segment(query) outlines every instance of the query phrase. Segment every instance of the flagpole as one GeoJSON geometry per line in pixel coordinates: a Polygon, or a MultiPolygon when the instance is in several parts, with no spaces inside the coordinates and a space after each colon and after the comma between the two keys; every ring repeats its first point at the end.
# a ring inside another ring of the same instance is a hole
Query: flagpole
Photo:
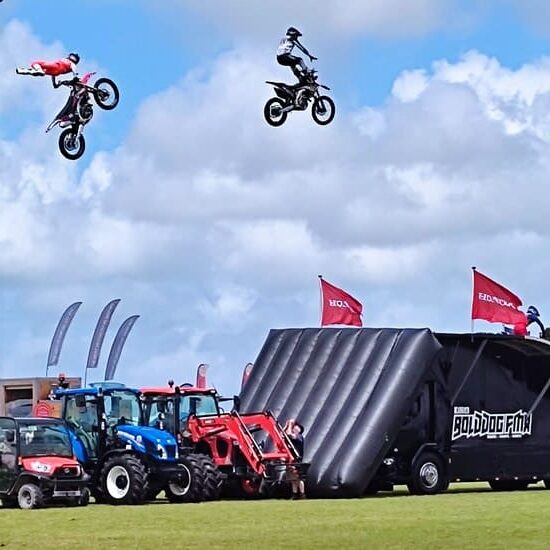
{"type": "Polygon", "coordinates": [[[318,275],[320,288],[319,286],[320,294],[320,316],[319,321],[320,327],[323,327],[322,323],[323,303],[323,299],[322,280],[322,275],[318,275]]]}
{"type": "MultiPolygon", "coordinates": [[[[473,343],[474,325],[474,320],[472,315],[471,322],[471,339],[473,343]]],[[[475,276],[476,266],[472,266],[472,272],[474,278],[475,276]]]]}

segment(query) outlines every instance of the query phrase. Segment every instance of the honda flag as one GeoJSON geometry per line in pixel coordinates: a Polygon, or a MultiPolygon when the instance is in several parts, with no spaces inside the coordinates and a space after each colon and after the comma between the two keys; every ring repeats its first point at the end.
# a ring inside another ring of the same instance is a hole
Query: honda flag
{"type": "Polygon", "coordinates": [[[321,326],[340,324],[341,325],[362,326],[361,316],[363,307],[361,303],[348,293],[324,280],[324,279],[319,275],[321,287],[321,305],[322,309],[321,320],[321,326]]]}
{"type": "Polygon", "coordinates": [[[473,268],[473,290],[472,313],[472,320],[477,319],[508,324],[513,324],[525,320],[525,313],[518,309],[522,304],[521,299],[503,286],[484,275],[473,268]]]}

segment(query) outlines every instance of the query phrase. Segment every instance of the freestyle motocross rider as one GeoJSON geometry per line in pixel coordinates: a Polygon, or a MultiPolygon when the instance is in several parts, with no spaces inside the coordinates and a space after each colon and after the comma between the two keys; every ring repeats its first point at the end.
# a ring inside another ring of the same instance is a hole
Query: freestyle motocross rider
{"type": "Polygon", "coordinates": [[[53,80],[55,77],[70,73],[73,73],[73,76],[77,76],[76,66],[80,60],[80,56],[76,53],[70,53],[67,57],[52,61],[37,60],[32,62],[30,68],[17,68],[16,73],[21,75],[42,76],[51,76],[53,80]]]}
{"type": "MultiPolygon", "coordinates": [[[[79,54],[72,52],[67,55],[67,57],[52,61],[37,60],[32,62],[30,68],[17,68],[16,73],[21,75],[42,76],[51,76],[53,87],[57,89],[63,84],[56,81],[56,77],[63,75],[72,73],[73,80],[78,78],[78,74],[76,66],[80,60],[79,54]]],[[[72,107],[72,98],[70,95],[68,100],[57,116],[61,122],[60,126],[66,125],[70,120],[72,113],[70,112],[72,107]]]]}
{"type": "Polygon", "coordinates": [[[277,60],[280,65],[289,66],[294,74],[300,82],[307,71],[307,66],[302,58],[291,54],[295,47],[309,57],[311,61],[317,60],[316,56],[312,56],[304,46],[298,41],[302,34],[299,30],[293,27],[288,27],[286,34],[280,41],[277,51],[277,60]]]}

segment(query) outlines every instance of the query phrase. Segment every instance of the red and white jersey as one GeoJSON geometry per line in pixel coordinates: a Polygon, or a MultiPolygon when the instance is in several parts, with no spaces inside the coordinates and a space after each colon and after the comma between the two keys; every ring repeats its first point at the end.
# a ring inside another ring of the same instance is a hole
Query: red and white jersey
{"type": "Polygon", "coordinates": [[[281,39],[280,43],[277,50],[277,56],[291,53],[295,46],[295,44],[294,40],[290,39],[289,37],[285,36],[285,37],[281,39]]]}
{"type": "Polygon", "coordinates": [[[58,60],[50,61],[37,60],[32,62],[31,66],[36,64],[40,66],[44,71],[46,75],[53,76],[57,76],[73,72],[76,76],[76,67],[73,62],[66,58],[63,58],[58,60]]]}

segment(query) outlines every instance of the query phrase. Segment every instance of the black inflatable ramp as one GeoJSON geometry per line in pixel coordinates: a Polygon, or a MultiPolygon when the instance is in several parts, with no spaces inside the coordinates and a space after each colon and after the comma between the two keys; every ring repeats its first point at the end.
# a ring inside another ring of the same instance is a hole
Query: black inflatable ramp
{"type": "Polygon", "coordinates": [[[429,329],[400,329],[308,328],[271,330],[241,395],[242,412],[272,411],[282,424],[289,418],[296,418],[305,428],[305,462],[311,463],[308,475],[308,493],[320,497],[362,496],[398,432],[426,374],[431,368],[435,355],[442,347],[429,329]]]}

